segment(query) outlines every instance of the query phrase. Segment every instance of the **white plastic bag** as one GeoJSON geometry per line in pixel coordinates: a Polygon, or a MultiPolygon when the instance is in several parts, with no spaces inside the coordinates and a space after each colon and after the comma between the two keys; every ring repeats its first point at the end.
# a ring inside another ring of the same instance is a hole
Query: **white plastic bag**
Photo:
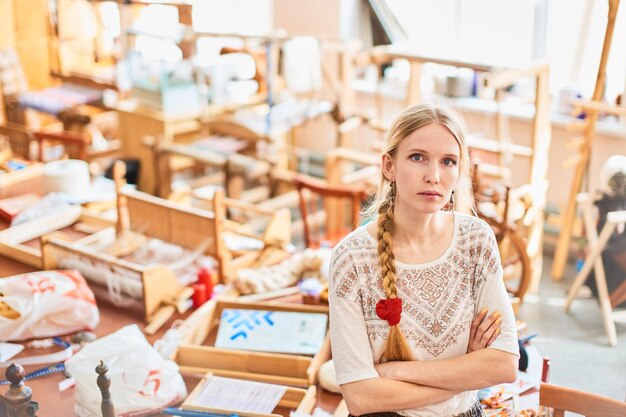
{"type": "Polygon", "coordinates": [[[82,330],[92,330],[99,324],[99,314],[93,293],[79,272],[68,270],[66,271],[42,271],[24,274],[0,279],[0,341],[8,341],[47,337],[63,335],[82,330]]]}
{"type": "Polygon", "coordinates": [[[147,341],[136,325],[130,325],[89,344],[66,362],[66,368],[75,379],[76,406],[75,411],[80,417],[101,417],[100,405],[102,397],[96,382],[97,375],[95,369],[102,359],[109,369],[107,374],[111,379],[110,392],[117,416],[131,417],[153,414],[184,399],[187,394],[185,385],[176,363],[162,358],[159,354],[147,341]]]}

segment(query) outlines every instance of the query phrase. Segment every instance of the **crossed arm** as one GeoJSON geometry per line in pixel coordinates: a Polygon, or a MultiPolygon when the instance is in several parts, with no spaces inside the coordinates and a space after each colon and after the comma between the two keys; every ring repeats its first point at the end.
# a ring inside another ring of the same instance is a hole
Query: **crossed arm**
{"type": "Polygon", "coordinates": [[[464,391],[483,388],[504,382],[512,382],[516,379],[517,359],[515,355],[494,349],[486,349],[499,335],[500,323],[497,313],[487,317],[487,311],[483,310],[477,315],[472,324],[467,354],[456,358],[428,361],[405,361],[391,362],[375,365],[380,378],[367,379],[341,385],[342,393],[351,414],[356,415],[381,411],[396,411],[412,408],[417,408],[444,401],[464,391]]]}

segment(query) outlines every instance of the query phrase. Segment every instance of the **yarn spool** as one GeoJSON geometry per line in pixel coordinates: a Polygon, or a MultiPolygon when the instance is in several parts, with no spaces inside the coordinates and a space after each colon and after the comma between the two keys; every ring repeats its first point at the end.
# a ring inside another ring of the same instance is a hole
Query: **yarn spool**
{"type": "Polygon", "coordinates": [[[90,178],[89,167],[87,162],[79,160],[60,160],[46,163],[43,169],[44,190],[48,193],[53,192],[62,192],[73,197],[79,197],[88,191],[90,184],[90,178]]]}

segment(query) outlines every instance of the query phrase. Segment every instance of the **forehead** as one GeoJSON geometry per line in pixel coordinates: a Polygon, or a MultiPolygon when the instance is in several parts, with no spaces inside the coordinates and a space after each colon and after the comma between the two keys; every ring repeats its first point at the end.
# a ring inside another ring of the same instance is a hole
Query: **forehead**
{"type": "Polygon", "coordinates": [[[441,125],[432,123],[422,127],[409,134],[400,144],[398,148],[399,152],[405,152],[414,149],[420,149],[435,154],[444,154],[459,155],[460,151],[458,142],[449,130],[445,127],[441,125]]]}

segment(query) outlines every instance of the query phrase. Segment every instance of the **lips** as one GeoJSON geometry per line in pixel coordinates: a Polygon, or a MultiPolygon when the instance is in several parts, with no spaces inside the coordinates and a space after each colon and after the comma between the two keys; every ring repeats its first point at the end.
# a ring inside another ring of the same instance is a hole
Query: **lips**
{"type": "Polygon", "coordinates": [[[419,193],[420,195],[431,196],[441,196],[441,194],[435,191],[424,191],[419,193]]]}

